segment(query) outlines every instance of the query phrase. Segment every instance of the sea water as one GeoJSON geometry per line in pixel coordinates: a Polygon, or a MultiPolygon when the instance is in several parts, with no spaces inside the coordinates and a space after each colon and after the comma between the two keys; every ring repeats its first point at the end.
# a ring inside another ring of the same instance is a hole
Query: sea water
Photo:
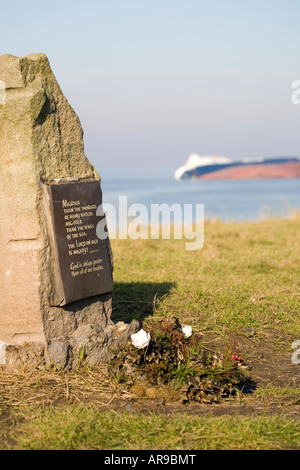
{"type": "Polygon", "coordinates": [[[145,168],[139,166],[123,168],[99,168],[102,182],[103,200],[104,204],[111,204],[118,208],[119,196],[127,196],[128,206],[138,203],[146,206],[150,210],[152,204],[179,204],[183,207],[184,203],[194,208],[197,204],[204,204],[204,215],[206,219],[217,218],[225,222],[236,221],[256,221],[269,217],[277,217],[282,218],[290,216],[294,211],[300,211],[300,179],[269,179],[247,180],[189,180],[175,181],[174,176],[174,168],[159,167],[145,168]]]}

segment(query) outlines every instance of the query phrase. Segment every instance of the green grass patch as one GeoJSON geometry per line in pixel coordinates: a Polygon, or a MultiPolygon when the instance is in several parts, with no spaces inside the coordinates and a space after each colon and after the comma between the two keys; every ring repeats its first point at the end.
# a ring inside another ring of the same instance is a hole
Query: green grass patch
{"type": "Polygon", "coordinates": [[[185,240],[113,240],[112,245],[115,256],[115,318],[150,320],[152,316],[176,316],[184,323],[189,324],[203,331],[213,331],[219,334],[226,332],[241,331],[245,328],[253,327],[264,330],[270,328],[300,337],[300,246],[299,242],[300,218],[283,220],[268,220],[243,224],[231,223],[205,223],[205,246],[199,251],[185,251],[185,240]]]}
{"type": "Polygon", "coordinates": [[[17,448],[23,450],[174,450],[237,450],[294,449],[299,447],[300,441],[299,421],[283,418],[279,416],[269,417],[263,416],[252,418],[222,417],[193,417],[186,415],[178,417],[172,417],[159,415],[104,413],[99,411],[93,407],[74,406],[61,409],[36,409],[33,414],[29,409],[23,412],[23,419],[18,425],[16,431],[11,433],[9,437],[14,440],[14,444],[5,448],[17,448]]]}
{"type": "Polygon", "coordinates": [[[255,397],[260,400],[268,399],[272,398],[277,399],[284,399],[288,398],[290,400],[295,404],[300,405],[300,388],[296,386],[290,386],[282,387],[274,386],[273,384],[269,384],[265,387],[259,387],[255,392],[255,397]]]}

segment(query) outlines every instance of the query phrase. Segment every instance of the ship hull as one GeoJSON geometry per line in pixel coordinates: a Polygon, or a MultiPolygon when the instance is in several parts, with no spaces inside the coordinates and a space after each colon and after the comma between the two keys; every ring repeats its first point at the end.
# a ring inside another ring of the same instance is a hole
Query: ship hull
{"type": "Polygon", "coordinates": [[[197,170],[193,170],[193,175],[189,176],[192,178],[210,180],[218,180],[222,179],[226,180],[245,179],[283,179],[300,178],[300,162],[285,162],[287,163],[265,164],[239,165],[222,168],[203,174],[197,174],[197,170]]]}
{"type": "Polygon", "coordinates": [[[293,178],[300,178],[300,160],[296,157],[281,157],[283,158],[267,159],[256,161],[238,161],[210,163],[201,165],[189,165],[188,161],[185,167],[181,167],[175,174],[175,179],[205,179],[209,180],[214,179],[262,179],[293,178]]]}

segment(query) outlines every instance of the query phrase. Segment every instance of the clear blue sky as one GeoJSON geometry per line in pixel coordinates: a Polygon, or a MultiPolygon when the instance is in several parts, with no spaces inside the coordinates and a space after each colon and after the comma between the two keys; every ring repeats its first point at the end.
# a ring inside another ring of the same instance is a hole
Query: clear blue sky
{"type": "Polygon", "coordinates": [[[300,0],[90,0],[13,1],[1,1],[1,25],[0,36],[1,52],[21,56],[34,52],[42,52],[46,54],[65,95],[79,116],[85,132],[85,145],[87,157],[99,168],[114,165],[169,165],[175,168],[183,163],[192,152],[203,154],[219,153],[233,158],[285,155],[300,155],[299,139],[300,107],[291,104],[291,83],[300,78],[300,0]]]}

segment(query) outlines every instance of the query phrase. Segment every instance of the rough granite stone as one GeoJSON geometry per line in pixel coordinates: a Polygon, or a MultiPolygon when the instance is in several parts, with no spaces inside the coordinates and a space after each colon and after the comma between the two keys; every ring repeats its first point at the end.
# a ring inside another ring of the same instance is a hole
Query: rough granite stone
{"type": "Polygon", "coordinates": [[[63,338],[52,342],[50,344],[48,347],[48,352],[50,360],[56,367],[63,369],[67,366],[69,358],[69,345],[66,339],[63,338]]]}

